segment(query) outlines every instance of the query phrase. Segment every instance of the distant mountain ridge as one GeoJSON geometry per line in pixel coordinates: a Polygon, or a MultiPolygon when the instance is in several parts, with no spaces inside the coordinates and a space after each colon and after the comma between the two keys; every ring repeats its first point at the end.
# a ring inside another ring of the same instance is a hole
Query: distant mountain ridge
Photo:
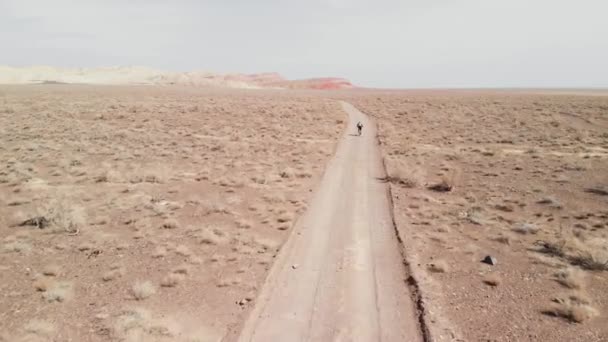
{"type": "Polygon", "coordinates": [[[220,74],[202,71],[178,72],[171,72],[145,67],[110,67],[88,68],[60,68],[48,66],[15,67],[5,66],[0,66],[0,84],[28,84],[51,83],[117,85],[177,85],[203,87],[243,88],[276,88],[299,89],[346,89],[355,87],[348,80],[340,78],[316,78],[300,80],[288,80],[277,73],[239,74],[220,74]]]}

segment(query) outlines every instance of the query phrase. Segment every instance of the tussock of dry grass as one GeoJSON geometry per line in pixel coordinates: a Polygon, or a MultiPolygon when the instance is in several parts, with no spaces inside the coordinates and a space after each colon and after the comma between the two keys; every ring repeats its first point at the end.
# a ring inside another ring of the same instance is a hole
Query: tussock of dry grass
{"type": "Polygon", "coordinates": [[[543,313],[563,318],[576,323],[581,323],[589,320],[599,315],[599,311],[590,305],[591,304],[588,298],[584,295],[575,293],[567,296],[554,299],[552,306],[543,312],[543,313]]]}
{"type": "Polygon", "coordinates": [[[102,276],[102,280],[108,282],[106,281],[111,281],[118,278],[122,277],[125,273],[125,269],[120,265],[115,265],[111,266],[109,271],[105,272],[102,276]]]}
{"type": "Polygon", "coordinates": [[[177,266],[172,270],[173,273],[186,275],[186,274],[190,273],[190,266],[186,264],[182,264],[177,266]]]}
{"type": "Polygon", "coordinates": [[[538,241],[534,244],[539,247],[538,252],[561,258],[574,266],[578,266],[585,270],[600,271],[608,271],[608,257],[600,250],[594,249],[598,247],[586,246],[580,246],[576,239],[574,237],[570,239],[562,239],[559,241],[538,241]]]}
{"type": "Polygon", "coordinates": [[[132,294],[135,299],[140,300],[146,299],[156,293],[156,289],[152,283],[148,281],[144,281],[146,282],[137,282],[132,286],[131,291],[132,294]]]}
{"type": "Polygon", "coordinates": [[[238,219],[236,223],[238,228],[243,229],[248,229],[252,228],[253,224],[248,220],[244,219],[238,219]]]}
{"type": "Polygon", "coordinates": [[[189,263],[195,265],[199,265],[203,263],[203,259],[197,256],[193,255],[189,257],[188,262],[189,263]]]}
{"type": "Polygon", "coordinates": [[[167,219],[162,223],[161,228],[166,229],[175,229],[180,227],[180,223],[175,219],[167,219]]]}
{"type": "Polygon", "coordinates": [[[166,287],[174,287],[180,283],[184,278],[184,274],[178,273],[168,273],[161,281],[161,286],[166,287]]]}
{"type": "Polygon", "coordinates": [[[48,290],[54,282],[54,280],[48,278],[42,277],[40,277],[34,281],[33,286],[36,290],[36,291],[43,292],[48,290]]]}
{"type": "Polygon", "coordinates": [[[157,246],[152,254],[152,257],[155,258],[161,258],[166,256],[167,254],[167,250],[166,248],[161,246],[157,246]]]}
{"type": "Polygon", "coordinates": [[[413,176],[414,175],[409,175],[403,170],[403,166],[389,166],[388,174],[386,175],[386,180],[392,183],[403,187],[412,189],[418,187],[421,181],[413,176]]]}
{"type": "Polygon", "coordinates": [[[427,267],[428,270],[434,273],[444,273],[448,271],[449,267],[446,261],[442,260],[438,260],[436,261],[428,264],[427,267]]]}
{"type": "Polygon", "coordinates": [[[428,189],[433,191],[440,192],[451,192],[454,186],[453,183],[452,183],[446,179],[444,179],[437,183],[427,186],[428,189]]]}
{"type": "Polygon", "coordinates": [[[61,270],[59,266],[55,264],[51,264],[46,266],[43,268],[42,274],[46,276],[58,276],[61,271],[61,270]]]}
{"type": "Polygon", "coordinates": [[[32,247],[29,243],[21,241],[15,241],[4,244],[4,250],[9,252],[26,253],[30,252],[32,249],[32,247]]]}
{"type": "Polygon", "coordinates": [[[51,226],[51,230],[55,232],[73,234],[78,233],[80,229],[87,225],[87,216],[85,208],[64,197],[59,197],[61,198],[50,201],[46,206],[39,208],[37,217],[43,218],[49,222],[51,226]]]}
{"type": "Polygon", "coordinates": [[[62,281],[58,282],[54,282],[43,294],[43,298],[48,302],[63,302],[71,299],[73,295],[73,285],[69,282],[62,281]]]}
{"type": "Polygon", "coordinates": [[[501,235],[500,235],[495,237],[494,236],[493,240],[502,244],[509,245],[511,245],[511,239],[509,236],[501,235]]]}
{"type": "Polygon", "coordinates": [[[223,241],[224,240],[213,231],[207,230],[205,230],[200,234],[200,238],[199,242],[202,244],[213,245],[217,245],[222,243],[223,241]]]}
{"type": "Polygon", "coordinates": [[[556,281],[567,288],[580,290],[584,287],[585,275],[583,271],[572,268],[568,268],[558,272],[554,275],[556,281]]]}
{"type": "Polygon", "coordinates": [[[502,281],[500,277],[496,274],[495,273],[491,273],[484,276],[483,281],[486,284],[492,286],[498,286],[501,282],[502,281]]]}
{"type": "Polygon", "coordinates": [[[77,249],[82,252],[91,250],[95,247],[94,246],[91,242],[84,242],[78,246],[77,249]]]}
{"type": "Polygon", "coordinates": [[[530,234],[537,234],[539,230],[539,229],[536,225],[529,223],[520,223],[511,229],[511,230],[517,233],[525,235],[530,234]]]}
{"type": "Polygon", "coordinates": [[[291,213],[286,212],[286,213],[281,214],[277,219],[277,222],[282,223],[292,222],[294,219],[294,215],[291,213]]]}
{"type": "Polygon", "coordinates": [[[180,245],[176,247],[175,251],[178,255],[183,256],[190,256],[192,253],[190,249],[185,245],[180,245]]]}
{"type": "Polygon", "coordinates": [[[578,255],[570,256],[569,259],[571,264],[575,265],[587,270],[598,271],[608,271],[608,257],[601,257],[598,252],[598,255],[588,251],[580,251],[578,255]]]}
{"type": "MultiPolygon", "coordinates": [[[[27,323],[24,327],[24,333],[46,338],[47,338],[53,335],[56,330],[55,326],[51,323],[45,320],[33,319],[27,323]]],[[[26,340],[28,339],[23,339],[26,340]]]]}

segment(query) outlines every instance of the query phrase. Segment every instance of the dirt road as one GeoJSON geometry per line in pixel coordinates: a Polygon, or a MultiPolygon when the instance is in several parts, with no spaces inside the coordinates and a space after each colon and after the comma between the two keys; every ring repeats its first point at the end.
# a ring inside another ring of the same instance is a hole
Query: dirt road
{"type": "Polygon", "coordinates": [[[338,145],[335,155],[328,165],[323,178],[306,213],[301,217],[277,259],[250,315],[241,332],[239,341],[422,341],[421,333],[415,308],[405,281],[407,277],[392,221],[386,185],[380,180],[385,174],[377,142],[375,124],[350,104],[342,103],[349,116],[348,128],[338,145]],[[362,136],[357,136],[355,125],[359,120],[364,126],[362,136]]]}

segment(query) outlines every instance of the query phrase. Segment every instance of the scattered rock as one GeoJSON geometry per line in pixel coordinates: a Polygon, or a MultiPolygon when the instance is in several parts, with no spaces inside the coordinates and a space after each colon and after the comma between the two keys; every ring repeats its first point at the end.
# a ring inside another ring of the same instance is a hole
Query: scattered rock
{"type": "Polygon", "coordinates": [[[496,265],[497,263],[497,259],[489,255],[487,255],[481,262],[491,265],[496,265]]]}
{"type": "Polygon", "coordinates": [[[299,265],[297,264],[293,264],[292,267],[292,269],[297,269],[299,265]]]}

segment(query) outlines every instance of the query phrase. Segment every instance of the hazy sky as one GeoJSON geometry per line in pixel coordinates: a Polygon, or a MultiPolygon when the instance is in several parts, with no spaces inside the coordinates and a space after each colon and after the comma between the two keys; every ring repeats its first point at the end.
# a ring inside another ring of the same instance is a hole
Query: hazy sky
{"type": "Polygon", "coordinates": [[[99,0],[0,0],[0,64],[17,66],[42,65],[85,67],[124,65],[140,65],[178,71],[199,70],[222,72],[248,72],[277,71],[290,78],[321,76],[343,76],[360,85],[384,87],[608,87],[608,0],[283,0],[99,0]]]}

